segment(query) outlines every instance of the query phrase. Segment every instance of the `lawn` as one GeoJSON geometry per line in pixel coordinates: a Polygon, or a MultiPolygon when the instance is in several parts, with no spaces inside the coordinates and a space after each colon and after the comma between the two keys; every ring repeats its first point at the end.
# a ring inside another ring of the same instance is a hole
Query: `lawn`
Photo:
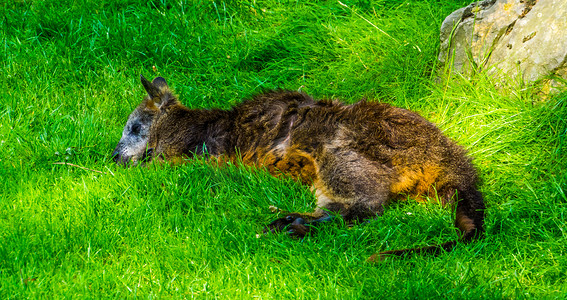
{"type": "Polygon", "coordinates": [[[469,1],[249,1],[17,0],[0,3],[0,299],[43,298],[182,298],[261,299],[549,298],[567,298],[567,135],[567,91],[543,98],[536,88],[517,84],[495,89],[495,83],[482,72],[470,79],[457,76],[448,81],[439,81],[436,60],[439,44],[439,28],[445,16],[469,1]],[[276,216],[270,205],[291,211],[311,211],[315,200],[309,189],[288,178],[272,178],[266,171],[235,165],[218,165],[199,158],[181,166],[157,165],[127,168],[116,166],[110,158],[127,117],[145,95],[138,75],[150,78],[163,75],[189,108],[226,108],[264,90],[278,88],[301,90],[319,98],[339,98],[349,103],[365,98],[417,111],[470,151],[482,180],[480,188],[486,198],[486,238],[436,256],[410,256],[369,264],[365,259],[379,251],[427,245],[456,238],[451,213],[435,204],[400,203],[389,206],[383,216],[365,224],[348,227],[339,221],[323,226],[316,235],[297,240],[283,234],[255,237],[276,216]]]}

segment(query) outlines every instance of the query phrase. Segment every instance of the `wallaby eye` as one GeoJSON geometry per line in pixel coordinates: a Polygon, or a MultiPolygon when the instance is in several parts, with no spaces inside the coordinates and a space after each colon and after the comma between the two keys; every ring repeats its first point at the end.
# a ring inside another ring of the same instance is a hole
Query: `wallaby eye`
{"type": "Polygon", "coordinates": [[[140,133],[141,125],[138,123],[134,124],[133,124],[131,128],[131,134],[136,135],[138,135],[140,133]]]}

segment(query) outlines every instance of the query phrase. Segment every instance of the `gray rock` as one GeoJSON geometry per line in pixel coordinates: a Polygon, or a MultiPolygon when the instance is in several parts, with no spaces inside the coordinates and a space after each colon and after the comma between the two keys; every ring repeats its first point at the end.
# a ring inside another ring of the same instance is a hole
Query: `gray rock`
{"type": "Polygon", "coordinates": [[[523,83],[530,83],[549,75],[555,75],[567,80],[567,0],[486,0],[471,4],[454,12],[446,18],[441,27],[441,44],[439,58],[442,67],[446,70],[450,69],[465,75],[470,75],[481,70],[486,70],[490,73],[505,79],[517,80],[523,83]]]}

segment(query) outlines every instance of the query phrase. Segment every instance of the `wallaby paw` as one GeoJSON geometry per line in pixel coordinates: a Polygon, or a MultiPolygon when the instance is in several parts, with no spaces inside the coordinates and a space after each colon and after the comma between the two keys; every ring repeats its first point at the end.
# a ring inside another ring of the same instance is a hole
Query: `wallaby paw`
{"type": "Polygon", "coordinates": [[[300,214],[294,214],[290,214],[282,218],[277,219],[273,221],[264,228],[263,232],[264,234],[269,233],[286,232],[290,235],[297,237],[304,237],[309,231],[309,227],[307,226],[305,221],[300,214]]]}
{"type": "Polygon", "coordinates": [[[297,217],[287,228],[287,233],[292,236],[295,237],[302,238],[309,233],[310,229],[310,228],[304,219],[300,217],[297,217]]]}

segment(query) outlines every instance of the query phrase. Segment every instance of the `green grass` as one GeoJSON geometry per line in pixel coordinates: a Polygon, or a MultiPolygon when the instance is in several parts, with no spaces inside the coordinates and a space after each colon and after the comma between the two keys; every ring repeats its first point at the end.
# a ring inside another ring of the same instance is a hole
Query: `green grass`
{"type": "Polygon", "coordinates": [[[158,1],[62,0],[29,1],[19,0],[0,3],[0,298],[56,298],[173,297],[310,299],[427,298],[564,298],[567,294],[567,177],[564,169],[567,162],[567,92],[543,100],[528,87],[497,88],[481,74],[471,80],[457,78],[445,84],[435,84],[439,28],[444,17],[468,1],[342,1],[348,8],[335,1],[158,1]],[[413,256],[370,265],[364,259],[377,251],[423,245],[455,238],[451,215],[435,205],[398,204],[388,207],[384,216],[367,224],[348,228],[339,222],[322,227],[318,235],[300,241],[281,235],[256,238],[256,233],[277,216],[269,211],[270,204],[292,211],[310,211],[315,201],[308,189],[289,179],[274,179],[264,171],[234,166],[218,166],[199,160],[180,167],[158,166],[124,169],[114,165],[110,157],[128,115],[144,96],[138,75],[165,77],[190,108],[226,108],[251,95],[270,88],[300,89],[318,97],[338,97],[350,103],[366,97],[418,111],[471,151],[483,181],[481,188],[487,201],[486,238],[437,257],[413,256]],[[60,165],[56,162],[68,162],[88,169],[60,165]]]}

